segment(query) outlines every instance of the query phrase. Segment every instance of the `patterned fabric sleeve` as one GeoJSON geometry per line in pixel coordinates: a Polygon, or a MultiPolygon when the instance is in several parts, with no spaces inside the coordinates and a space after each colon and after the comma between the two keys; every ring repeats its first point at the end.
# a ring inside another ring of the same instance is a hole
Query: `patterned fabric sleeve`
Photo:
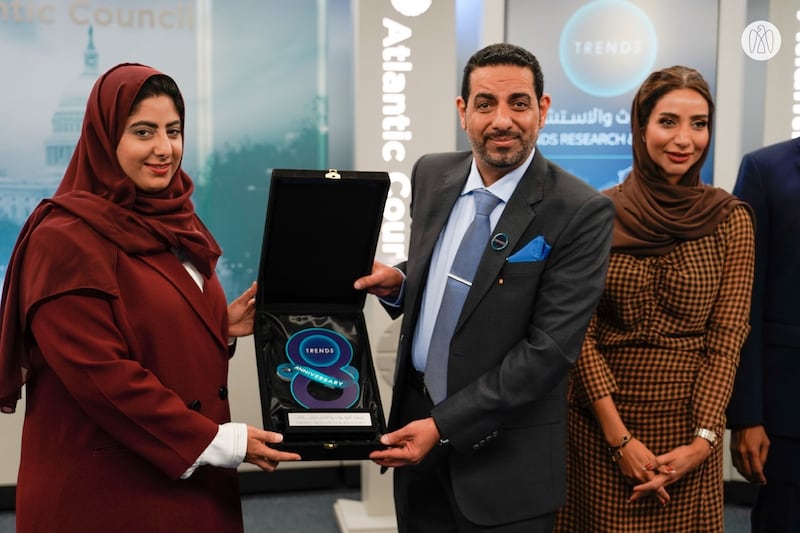
{"type": "Polygon", "coordinates": [[[749,314],[754,263],[754,232],[752,220],[745,208],[740,206],[732,212],[721,228],[726,241],[724,268],[717,299],[709,319],[706,335],[706,358],[698,373],[693,392],[693,415],[695,426],[710,429],[719,435],[724,434],[724,412],[730,397],[741,347],[749,331],[749,314]]]}
{"type": "Polygon", "coordinates": [[[618,391],[616,382],[604,358],[598,349],[596,340],[597,312],[595,312],[588,327],[578,360],[571,370],[570,389],[570,401],[583,407],[587,407],[598,399],[618,391]]]}

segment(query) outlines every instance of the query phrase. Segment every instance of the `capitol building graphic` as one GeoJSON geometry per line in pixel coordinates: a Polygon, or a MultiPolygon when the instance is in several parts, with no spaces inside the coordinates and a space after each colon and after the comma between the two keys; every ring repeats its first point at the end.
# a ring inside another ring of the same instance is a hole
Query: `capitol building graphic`
{"type": "Polygon", "coordinates": [[[33,176],[9,176],[0,162],[0,273],[4,277],[10,254],[22,226],[31,212],[42,199],[51,197],[59,184],[68,165],[80,135],[87,100],[92,87],[99,75],[98,68],[98,54],[93,43],[93,28],[88,28],[88,43],[83,55],[83,70],[75,79],[64,84],[64,90],[58,106],[51,118],[51,131],[44,141],[44,164],[42,170],[33,176]]]}

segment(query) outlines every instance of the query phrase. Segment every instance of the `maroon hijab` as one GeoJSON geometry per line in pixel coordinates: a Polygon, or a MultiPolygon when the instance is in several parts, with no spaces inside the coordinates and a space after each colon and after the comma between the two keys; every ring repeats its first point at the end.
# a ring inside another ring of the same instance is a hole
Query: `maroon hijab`
{"type": "Polygon", "coordinates": [[[696,70],[681,66],[675,66],[651,73],[633,99],[631,118],[633,153],[633,168],[623,183],[603,192],[613,200],[616,210],[612,242],[612,251],[638,256],[666,255],[682,242],[697,239],[713,233],[718,225],[738,205],[747,205],[722,189],[706,185],[701,181],[700,172],[708,154],[710,142],[699,159],[675,185],[669,183],[660,168],[649,155],[644,140],[645,130],[655,104],[670,91],[685,88],[697,91],[709,104],[708,128],[710,140],[714,106],[707,83],[696,70]]]}
{"type": "MultiPolygon", "coordinates": [[[[10,259],[3,288],[0,327],[0,411],[13,412],[24,382],[27,364],[24,338],[29,310],[43,299],[88,285],[99,288],[114,286],[116,281],[107,279],[112,269],[55,270],[44,276],[26,276],[24,287],[20,273],[24,258],[42,254],[57,255],[60,249],[58,241],[51,246],[28,247],[31,235],[40,224],[54,224],[55,215],[66,213],[81,220],[99,235],[130,255],[145,255],[171,250],[189,259],[207,279],[211,277],[221,252],[216,242],[196,215],[190,197],[194,187],[188,175],[179,167],[167,188],[157,193],[143,193],[124,173],[117,160],[116,149],[135,100],[143,84],[151,77],[162,73],[148,66],[126,63],[111,68],[97,80],[89,96],[80,137],[70,163],[53,198],[44,200],[33,212],[22,229],[10,259]]],[[[97,239],[84,239],[87,255],[93,254],[97,239]]],[[[183,105],[178,106],[182,126],[184,122],[183,105]]],[[[79,233],[70,236],[81,239],[79,233]]]]}

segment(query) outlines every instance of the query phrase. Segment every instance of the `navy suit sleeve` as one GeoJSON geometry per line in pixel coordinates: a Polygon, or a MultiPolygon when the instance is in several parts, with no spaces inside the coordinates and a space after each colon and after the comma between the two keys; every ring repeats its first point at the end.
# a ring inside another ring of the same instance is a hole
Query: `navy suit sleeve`
{"type": "Polygon", "coordinates": [[[755,216],[755,266],[750,316],[751,331],[742,348],[739,366],[734,384],[733,393],[727,411],[728,427],[743,427],[763,424],[764,418],[763,397],[763,387],[764,375],[761,349],[763,341],[763,315],[767,266],[769,255],[768,248],[770,228],[770,221],[763,179],[763,172],[757,159],[751,154],[747,154],[742,160],[733,194],[748,203],[753,209],[755,216]]]}

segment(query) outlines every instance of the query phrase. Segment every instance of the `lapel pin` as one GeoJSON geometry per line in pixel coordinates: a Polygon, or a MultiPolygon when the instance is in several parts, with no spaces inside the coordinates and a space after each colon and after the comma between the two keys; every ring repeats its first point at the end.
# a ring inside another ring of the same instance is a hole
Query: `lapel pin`
{"type": "Polygon", "coordinates": [[[507,234],[503,233],[497,233],[492,237],[491,242],[491,246],[493,250],[497,251],[501,251],[507,247],[509,242],[509,238],[507,234]]]}

